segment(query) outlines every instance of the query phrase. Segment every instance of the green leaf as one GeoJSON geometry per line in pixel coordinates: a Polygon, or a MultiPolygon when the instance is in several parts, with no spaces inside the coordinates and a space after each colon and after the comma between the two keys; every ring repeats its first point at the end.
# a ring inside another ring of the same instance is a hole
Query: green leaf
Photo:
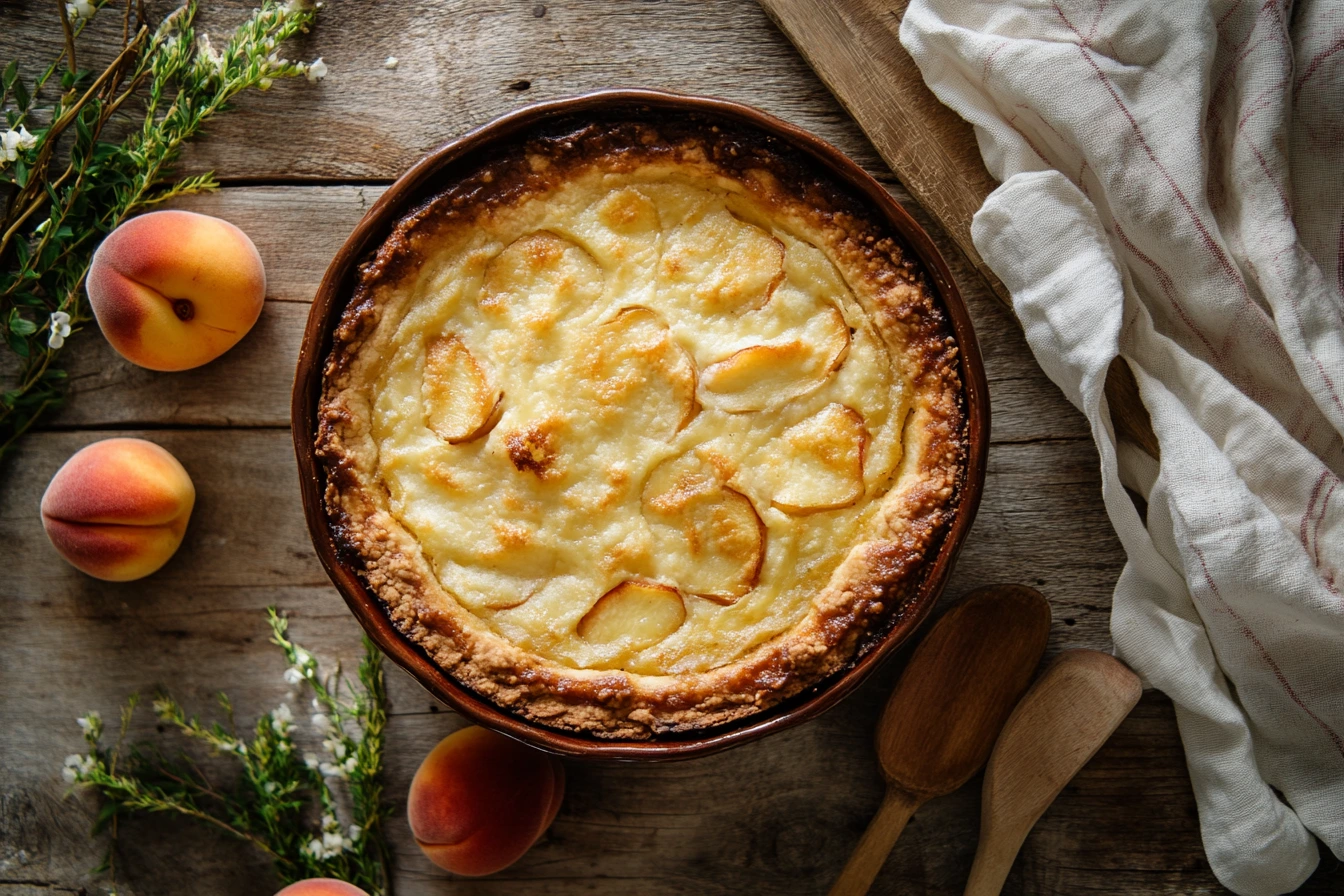
{"type": "Polygon", "coordinates": [[[17,77],[18,65],[17,60],[12,60],[5,68],[1,77],[0,75],[0,80],[7,91],[14,83],[17,77]]]}
{"type": "Polygon", "coordinates": [[[50,367],[42,375],[43,380],[55,382],[62,382],[68,379],[68,375],[66,370],[50,367]]]}
{"type": "Polygon", "coordinates": [[[26,88],[21,79],[16,77],[12,85],[16,106],[21,110],[26,111],[30,102],[30,97],[26,88]]]}
{"type": "Polygon", "coordinates": [[[121,807],[118,803],[111,800],[106,800],[101,806],[92,828],[91,834],[95,836],[107,829],[118,813],[121,807]]]}
{"type": "Polygon", "coordinates": [[[26,185],[29,170],[27,165],[21,158],[14,163],[14,181],[17,186],[22,187],[26,185]]]}
{"type": "Polygon", "coordinates": [[[33,322],[19,315],[17,308],[11,311],[8,323],[9,329],[11,332],[20,336],[27,336],[31,335],[37,331],[37,325],[33,322]]]}
{"type": "Polygon", "coordinates": [[[27,358],[30,354],[29,344],[25,338],[14,333],[6,331],[6,340],[11,350],[22,358],[27,358]]]}

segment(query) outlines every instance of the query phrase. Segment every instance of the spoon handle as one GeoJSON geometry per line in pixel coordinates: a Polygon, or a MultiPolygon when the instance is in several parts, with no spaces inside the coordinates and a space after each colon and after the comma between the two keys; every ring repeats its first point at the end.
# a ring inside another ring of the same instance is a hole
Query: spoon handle
{"type": "Polygon", "coordinates": [[[867,892],[908,821],[923,801],[895,787],[889,786],[881,805],[841,873],[829,892],[829,896],[862,896],[867,892]]]}
{"type": "Polygon", "coordinates": [[[1030,828],[990,835],[983,829],[963,896],[999,896],[1028,832],[1030,828]]]}

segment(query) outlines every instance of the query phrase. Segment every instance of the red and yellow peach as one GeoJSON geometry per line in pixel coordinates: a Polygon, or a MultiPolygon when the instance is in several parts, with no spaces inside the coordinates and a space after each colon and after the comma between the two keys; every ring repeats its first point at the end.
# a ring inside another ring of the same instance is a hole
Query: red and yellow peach
{"type": "Polygon", "coordinates": [[[414,835],[425,856],[441,867],[459,875],[482,876],[500,871],[520,858],[549,827],[558,812],[564,793],[564,768],[557,759],[485,729],[468,726],[443,739],[425,758],[413,779],[408,800],[408,819],[414,835]]]}
{"type": "Polygon", "coordinates": [[[346,882],[329,878],[313,878],[292,883],[278,892],[275,896],[368,896],[367,892],[346,882]]]}
{"type": "Polygon", "coordinates": [[[167,451],[154,443],[134,438],[114,438],[93,443],[78,451],[56,472],[43,497],[40,508],[44,527],[53,545],[68,562],[85,573],[106,581],[127,581],[147,576],[162,567],[181,544],[195,500],[195,488],[183,466],[167,451]]]}
{"type": "Polygon", "coordinates": [[[252,241],[237,227],[216,217],[176,210],[147,213],[124,223],[103,241],[94,256],[86,284],[91,306],[102,330],[111,345],[130,362],[153,370],[172,371],[189,369],[210,362],[236,344],[258,320],[264,302],[266,283],[262,261],[252,241]]]}

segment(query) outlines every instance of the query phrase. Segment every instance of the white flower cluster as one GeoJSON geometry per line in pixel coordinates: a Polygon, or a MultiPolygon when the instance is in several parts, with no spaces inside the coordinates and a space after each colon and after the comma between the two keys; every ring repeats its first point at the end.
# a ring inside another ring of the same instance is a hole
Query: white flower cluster
{"type": "Polygon", "coordinates": [[[362,830],[356,825],[350,826],[346,834],[341,833],[339,823],[333,814],[327,813],[322,816],[322,833],[320,838],[316,837],[303,847],[304,851],[315,859],[322,860],[336,857],[343,851],[354,851],[356,842],[362,834],[362,830]]]}
{"type": "Polygon", "coordinates": [[[296,648],[294,663],[284,674],[284,680],[290,684],[297,685],[308,679],[316,679],[316,660],[305,650],[301,648],[296,648]]]}
{"type": "Polygon", "coordinates": [[[225,64],[222,54],[213,47],[208,34],[203,32],[199,37],[197,43],[198,47],[197,64],[203,67],[209,74],[224,75],[225,64]]]}
{"type": "Polygon", "coordinates": [[[83,756],[76,754],[72,754],[65,757],[62,775],[67,782],[74,783],[91,773],[97,767],[97,760],[91,755],[83,756]]]}
{"type": "Polygon", "coordinates": [[[26,130],[25,126],[21,125],[17,130],[11,128],[0,135],[0,162],[8,163],[16,160],[20,151],[25,151],[33,148],[36,144],[36,138],[26,130]]]}
{"type": "Polygon", "coordinates": [[[73,20],[87,20],[93,18],[97,10],[91,0],[75,0],[65,4],[65,9],[68,17],[73,20]]]}
{"type": "Polygon", "coordinates": [[[293,719],[293,715],[288,705],[283,703],[273,711],[271,715],[271,727],[276,734],[282,737],[288,736],[292,728],[293,719]]]}
{"type": "Polygon", "coordinates": [[[88,712],[85,716],[78,717],[76,720],[82,731],[86,737],[92,737],[96,738],[101,732],[102,728],[102,721],[99,713],[95,712],[88,712]]]}
{"type": "Polygon", "coordinates": [[[220,751],[228,753],[234,753],[241,756],[245,756],[248,752],[246,744],[239,740],[223,739],[214,744],[220,751]]]}
{"type": "Polygon", "coordinates": [[[49,324],[48,346],[53,349],[58,349],[62,347],[66,338],[71,334],[70,315],[63,311],[58,311],[51,314],[49,324]]]}

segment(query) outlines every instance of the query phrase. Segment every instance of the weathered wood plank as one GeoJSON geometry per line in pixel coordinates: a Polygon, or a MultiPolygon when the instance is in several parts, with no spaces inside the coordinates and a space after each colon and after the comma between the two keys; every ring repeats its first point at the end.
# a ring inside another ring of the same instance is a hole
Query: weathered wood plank
{"type": "MultiPolygon", "coordinates": [[[[241,96],[234,112],[211,125],[209,139],[191,146],[184,161],[187,171],[215,170],[231,180],[389,180],[437,144],[523,104],[614,86],[643,86],[721,96],[752,104],[813,130],[867,166],[882,167],[866,138],[757,6],[737,0],[669,0],[665,2],[592,2],[588,0],[455,0],[441,3],[328,2],[312,34],[287,49],[292,58],[324,57],[331,72],[320,85],[282,81],[266,92],[241,96]],[[395,71],[383,67],[389,55],[400,60],[395,71]]],[[[0,7],[0,54],[37,62],[51,58],[63,42],[51,5],[34,0],[0,7]]],[[[201,29],[217,35],[235,26],[252,2],[207,2],[198,19],[201,29]]],[[[120,37],[120,21],[109,16],[84,35],[87,60],[109,54],[120,37]]],[[[171,0],[147,3],[156,16],[172,8],[171,0]]]]}

